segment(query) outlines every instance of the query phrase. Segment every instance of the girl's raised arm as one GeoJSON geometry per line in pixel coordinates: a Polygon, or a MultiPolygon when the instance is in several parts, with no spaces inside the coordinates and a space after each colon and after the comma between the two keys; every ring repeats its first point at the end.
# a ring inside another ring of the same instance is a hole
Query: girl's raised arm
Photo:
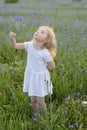
{"type": "Polygon", "coordinates": [[[11,46],[15,49],[24,49],[24,44],[22,43],[16,43],[16,39],[15,36],[16,38],[16,33],[12,32],[9,34],[9,36],[11,44],[11,46]]]}

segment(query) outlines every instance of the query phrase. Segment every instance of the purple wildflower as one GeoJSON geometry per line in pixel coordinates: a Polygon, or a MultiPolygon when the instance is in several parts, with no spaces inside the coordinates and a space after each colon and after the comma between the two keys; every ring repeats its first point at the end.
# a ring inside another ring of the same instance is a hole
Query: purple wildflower
{"type": "Polygon", "coordinates": [[[80,100],[76,100],[77,104],[78,103],[82,102],[80,100]]]}
{"type": "Polygon", "coordinates": [[[73,124],[77,127],[79,126],[78,123],[73,124]]]}
{"type": "Polygon", "coordinates": [[[77,92],[77,96],[80,96],[80,92],[77,92]]]}
{"type": "Polygon", "coordinates": [[[70,129],[74,127],[73,125],[69,125],[69,127],[70,129]]]}
{"type": "Polygon", "coordinates": [[[70,96],[67,97],[63,99],[66,101],[69,101],[70,100],[70,96]]]}
{"type": "Polygon", "coordinates": [[[67,115],[67,111],[64,111],[64,114],[67,115]]]}
{"type": "Polygon", "coordinates": [[[3,69],[3,66],[0,66],[0,69],[3,69]]]}
{"type": "Polygon", "coordinates": [[[83,87],[82,83],[80,86],[79,84],[79,88],[82,88],[83,87]]]}
{"type": "Polygon", "coordinates": [[[16,16],[15,19],[17,21],[22,21],[24,18],[21,16],[16,16]]]}
{"type": "Polygon", "coordinates": [[[81,98],[86,98],[87,95],[85,94],[81,96],[83,97],[81,98]]]}

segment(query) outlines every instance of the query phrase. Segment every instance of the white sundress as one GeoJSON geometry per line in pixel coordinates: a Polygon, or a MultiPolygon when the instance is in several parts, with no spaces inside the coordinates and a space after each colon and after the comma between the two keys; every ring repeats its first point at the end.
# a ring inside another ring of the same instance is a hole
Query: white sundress
{"type": "Polygon", "coordinates": [[[26,51],[27,51],[27,63],[24,75],[24,81],[23,88],[23,92],[28,92],[28,95],[31,96],[36,96],[41,97],[45,96],[49,94],[52,94],[52,84],[50,79],[50,75],[48,70],[46,66],[46,63],[52,61],[52,58],[48,50],[47,49],[37,50],[34,48],[33,42],[24,42],[24,46],[26,51]]]}

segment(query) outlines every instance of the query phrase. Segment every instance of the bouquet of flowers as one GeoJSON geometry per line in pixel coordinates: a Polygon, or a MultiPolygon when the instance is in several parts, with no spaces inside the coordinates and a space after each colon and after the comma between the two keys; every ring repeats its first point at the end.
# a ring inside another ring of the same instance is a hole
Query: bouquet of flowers
{"type": "Polygon", "coordinates": [[[20,30],[24,25],[24,18],[21,16],[16,16],[14,17],[10,16],[9,24],[8,25],[10,30],[14,32],[16,32],[20,30]]]}

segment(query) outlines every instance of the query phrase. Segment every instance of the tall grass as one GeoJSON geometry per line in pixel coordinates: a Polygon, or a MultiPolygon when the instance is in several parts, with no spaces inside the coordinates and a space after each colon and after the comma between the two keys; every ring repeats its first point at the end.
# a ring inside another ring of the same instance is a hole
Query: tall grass
{"type": "Polygon", "coordinates": [[[38,1],[39,0],[29,2],[28,0],[21,0],[15,4],[6,4],[2,1],[0,1],[0,130],[71,130],[69,129],[78,130],[87,130],[87,106],[84,106],[82,103],[83,100],[87,100],[87,42],[87,19],[86,15],[87,11],[87,0],[78,2],[70,0],[70,1],[66,0],[60,1],[57,0],[53,1],[52,0],[38,1]],[[51,97],[50,95],[46,97],[47,111],[44,117],[39,117],[39,121],[36,123],[32,121],[32,112],[31,107],[30,100],[27,94],[22,92],[22,88],[24,72],[26,64],[26,52],[23,50],[15,50],[10,47],[10,43],[8,35],[10,31],[15,31],[17,34],[17,42],[22,42],[27,41],[32,39],[33,34],[39,26],[43,25],[48,25],[54,28],[58,44],[57,49],[57,55],[55,59],[56,68],[50,73],[52,78],[53,86],[53,94],[51,97]]]}

